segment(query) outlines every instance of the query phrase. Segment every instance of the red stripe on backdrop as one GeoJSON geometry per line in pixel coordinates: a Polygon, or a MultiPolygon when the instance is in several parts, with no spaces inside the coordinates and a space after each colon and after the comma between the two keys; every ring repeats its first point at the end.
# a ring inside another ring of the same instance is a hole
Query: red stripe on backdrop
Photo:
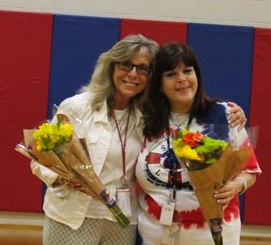
{"type": "Polygon", "coordinates": [[[48,91],[50,63],[52,23],[52,14],[23,13],[4,11],[0,11],[0,50],[1,54],[0,63],[1,68],[0,79],[0,105],[1,117],[0,162],[1,166],[0,177],[1,181],[0,194],[0,211],[21,211],[40,212],[42,200],[42,182],[32,174],[30,169],[29,160],[14,150],[16,144],[22,140],[23,136],[22,128],[31,128],[46,119],[47,113],[48,91]]]}
{"type": "Polygon", "coordinates": [[[253,69],[250,113],[250,126],[259,126],[259,132],[256,150],[256,154],[263,173],[258,178],[256,183],[245,195],[245,208],[244,223],[249,224],[271,225],[271,214],[270,209],[271,197],[269,188],[271,184],[270,178],[271,174],[270,161],[270,143],[271,129],[270,125],[271,119],[271,111],[269,107],[271,103],[271,96],[270,98],[271,90],[271,30],[269,29],[255,28],[254,46],[253,69]]]}
{"type": "MultiPolygon", "coordinates": [[[[168,41],[181,41],[186,43],[187,39],[187,23],[174,22],[158,21],[143,20],[127,19],[121,19],[121,39],[130,34],[141,34],[148,38],[155,40],[157,43],[161,44],[168,41]]],[[[140,189],[139,185],[137,185],[137,194],[140,189]]]]}
{"type": "Polygon", "coordinates": [[[141,34],[149,38],[154,40],[160,44],[169,41],[179,41],[186,42],[187,38],[187,23],[175,22],[157,21],[145,20],[125,19],[121,19],[121,39],[130,34],[141,34]]]}

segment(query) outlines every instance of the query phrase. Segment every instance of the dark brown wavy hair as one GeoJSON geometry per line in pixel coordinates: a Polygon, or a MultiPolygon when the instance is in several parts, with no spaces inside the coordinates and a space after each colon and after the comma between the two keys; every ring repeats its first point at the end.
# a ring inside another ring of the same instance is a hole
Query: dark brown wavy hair
{"type": "Polygon", "coordinates": [[[190,114],[198,118],[202,118],[207,111],[217,99],[212,99],[208,97],[204,90],[200,66],[194,51],[188,45],[178,42],[169,42],[161,45],[155,58],[154,67],[149,86],[148,98],[145,109],[145,125],[143,131],[144,135],[148,137],[158,137],[168,126],[170,112],[170,108],[168,100],[161,91],[163,73],[167,71],[174,70],[181,62],[187,66],[193,66],[195,71],[198,83],[198,87],[193,104],[191,109],[190,114]]]}

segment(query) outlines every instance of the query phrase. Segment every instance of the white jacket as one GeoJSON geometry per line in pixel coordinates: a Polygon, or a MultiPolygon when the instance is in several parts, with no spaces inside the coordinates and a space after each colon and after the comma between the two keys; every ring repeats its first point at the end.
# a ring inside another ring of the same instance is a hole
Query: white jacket
{"type": "MultiPolygon", "coordinates": [[[[78,229],[86,216],[94,218],[105,219],[116,221],[110,211],[100,202],[78,191],[68,190],[64,188],[56,190],[51,184],[58,178],[58,175],[42,166],[36,162],[31,163],[32,172],[42,180],[48,187],[45,195],[43,208],[46,215],[55,220],[69,226],[74,229],[78,229]]],[[[57,113],[61,113],[67,115],[74,124],[76,132],[82,137],[86,137],[88,142],[88,148],[95,172],[99,176],[103,170],[112,137],[112,128],[107,115],[108,109],[105,101],[100,111],[93,111],[90,104],[90,98],[91,94],[87,92],[71,97],[63,101],[60,105],[57,113]],[[84,127],[79,123],[75,123],[78,117],[83,123],[84,127]]],[[[133,107],[129,125],[129,131],[127,136],[126,155],[126,171],[131,187],[132,193],[131,197],[132,207],[132,211],[131,224],[137,224],[137,201],[135,193],[135,177],[134,170],[137,157],[142,147],[143,142],[142,127],[142,113],[137,108],[133,107]]],[[[103,176],[114,178],[118,181],[119,176],[115,177],[116,172],[103,173],[103,176]]],[[[106,186],[112,194],[114,197],[116,188],[115,186],[106,186]]],[[[119,163],[121,159],[109,159],[110,163],[119,163]]],[[[52,123],[56,122],[56,118],[53,118],[52,123]]]]}

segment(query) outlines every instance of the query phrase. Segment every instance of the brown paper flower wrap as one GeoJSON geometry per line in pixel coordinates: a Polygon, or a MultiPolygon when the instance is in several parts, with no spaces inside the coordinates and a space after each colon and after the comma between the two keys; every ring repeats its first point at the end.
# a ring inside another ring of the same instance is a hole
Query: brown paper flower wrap
{"type": "MultiPolygon", "coordinates": [[[[224,184],[235,176],[240,172],[243,165],[249,158],[253,150],[250,145],[245,146],[238,149],[233,149],[232,145],[227,143],[218,142],[218,148],[214,147],[213,151],[216,156],[217,160],[212,159],[211,163],[204,163],[204,157],[200,160],[192,160],[187,157],[185,158],[179,151],[185,144],[178,142],[178,138],[183,137],[178,130],[173,133],[173,148],[176,155],[182,163],[183,162],[188,172],[191,182],[205,218],[210,228],[215,245],[223,245],[222,228],[221,226],[224,212],[222,209],[220,204],[218,204],[214,195],[215,190],[219,189],[224,184]]],[[[198,139],[196,136],[196,141],[202,142],[203,138],[198,139]]],[[[190,148],[195,150],[196,145],[190,148]]],[[[209,151],[209,157],[212,155],[209,151]]]]}
{"type": "MultiPolygon", "coordinates": [[[[105,204],[116,218],[123,228],[125,228],[130,224],[130,220],[123,213],[101,182],[93,168],[86,145],[85,139],[79,139],[74,131],[73,132],[71,137],[67,142],[55,147],[51,150],[41,151],[37,151],[37,140],[32,136],[36,130],[30,129],[32,130],[24,130],[24,144],[17,144],[15,149],[22,154],[30,159],[38,162],[47,168],[56,173],[62,178],[66,180],[75,182],[79,181],[85,188],[87,194],[97,198],[104,204],[105,204]]],[[[58,123],[65,124],[69,124],[68,118],[62,114],[57,114],[58,123]]]]}

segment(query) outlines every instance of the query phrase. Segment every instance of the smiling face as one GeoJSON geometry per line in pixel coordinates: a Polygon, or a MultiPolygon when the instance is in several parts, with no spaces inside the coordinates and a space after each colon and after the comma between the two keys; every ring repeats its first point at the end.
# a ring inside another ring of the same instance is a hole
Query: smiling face
{"type": "Polygon", "coordinates": [[[172,70],[167,71],[163,73],[162,78],[162,85],[161,89],[163,94],[167,97],[170,105],[171,111],[177,113],[189,113],[192,107],[194,100],[198,87],[198,83],[196,74],[193,66],[187,66],[183,63],[181,63],[172,70]]]}
{"type": "MultiPolygon", "coordinates": [[[[114,84],[116,88],[116,96],[114,108],[117,109],[122,109],[126,108],[132,98],[141,92],[146,88],[150,76],[142,75],[138,74],[136,67],[134,67],[129,71],[125,71],[119,68],[118,62],[114,66],[113,78],[114,84]]],[[[150,65],[150,55],[146,52],[140,52],[128,61],[135,66],[149,67],[150,65]]]]}

